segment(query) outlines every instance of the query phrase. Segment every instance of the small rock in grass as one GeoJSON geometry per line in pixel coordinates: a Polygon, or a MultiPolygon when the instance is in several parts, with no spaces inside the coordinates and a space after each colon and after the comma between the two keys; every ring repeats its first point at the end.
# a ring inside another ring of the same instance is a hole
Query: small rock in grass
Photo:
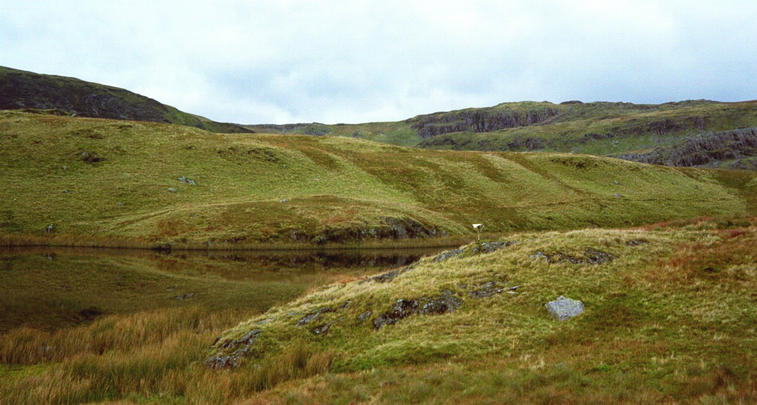
{"type": "Polygon", "coordinates": [[[561,296],[556,300],[548,302],[545,307],[554,318],[561,321],[580,315],[583,311],[584,307],[582,302],[578,300],[575,300],[561,296]]]}
{"type": "Polygon", "coordinates": [[[172,193],[176,193],[178,191],[175,188],[171,187],[170,188],[169,186],[168,191],[172,193]]]}
{"type": "Polygon", "coordinates": [[[311,331],[314,335],[323,335],[327,334],[329,330],[332,323],[328,323],[314,327],[311,331]]]}
{"type": "Polygon", "coordinates": [[[194,295],[194,293],[186,293],[186,294],[175,296],[174,298],[180,301],[182,301],[193,297],[194,295]]]}
{"type": "Polygon", "coordinates": [[[319,319],[322,314],[335,311],[329,307],[325,307],[320,309],[313,312],[307,314],[303,317],[297,322],[297,326],[303,326],[311,322],[319,319]]]}
{"type": "Polygon", "coordinates": [[[191,185],[196,185],[196,182],[192,179],[188,178],[184,176],[180,176],[177,180],[188,184],[191,185]]]}
{"type": "Polygon", "coordinates": [[[362,313],[357,317],[357,318],[359,322],[363,322],[366,319],[372,315],[372,311],[366,311],[362,313]]]}
{"type": "Polygon", "coordinates": [[[537,259],[548,259],[548,257],[541,251],[537,251],[536,253],[530,256],[530,258],[537,259]]]}

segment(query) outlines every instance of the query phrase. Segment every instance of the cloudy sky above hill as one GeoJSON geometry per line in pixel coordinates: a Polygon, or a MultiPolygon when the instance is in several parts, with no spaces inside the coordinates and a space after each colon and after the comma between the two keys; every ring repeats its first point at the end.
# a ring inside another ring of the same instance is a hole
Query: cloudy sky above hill
{"type": "Polygon", "coordinates": [[[642,0],[616,1],[480,1],[458,2],[430,1],[209,1],[32,1],[0,0],[0,65],[43,73],[63,75],[125,88],[187,111],[217,120],[244,123],[324,122],[329,123],[397,120],[428,112],[525,100],[565,101],[574,99],[650,103],[703,98],[730,101],[757,99],[757,1],[642,0]]]}

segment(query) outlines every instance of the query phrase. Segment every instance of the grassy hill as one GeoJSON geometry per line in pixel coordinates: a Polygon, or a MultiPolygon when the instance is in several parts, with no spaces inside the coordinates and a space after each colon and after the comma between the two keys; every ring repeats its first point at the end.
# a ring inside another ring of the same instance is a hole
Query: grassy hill
{"type": "MultiPolygon", "coordinates": [[[[757,224],[754,218],[735,221],[687,221],[636,228],[514,233],[503,239],[469,244],[381,274],[339,278],[293,301],[264,309],[309,283],[303,279],[292,285],[253,282],[257,272],[238,264],[232,281],[214,275],[219,264],[200,258],[205,274],[184,270],[192,259],[159,254],[155,262],[129,257],[102,260],[82,274],[80,251],[71,256],[59,254],[53,262],[38,254],[16,261],[0,277],[30,278],[36,284],[88,276],[104,291],[101,305],[118,305],[117,283],[143,283],[145,297],[162,308],[125,315],[110,314],[78,326],[51,332],[22,328],[11,329],[0,341],[0,398],[10,403],[69,403],[115,401],[126,403],[511,403],[754,403],[757,399],[757,329],[757,268],[754,260],[757,224]],[[543,305],[561,295],[584,302],[584,313],[565,322],[552,319],[543,305]],[[191,299],[179,302],[169,298],[187,288],[199,293],[191,299]],[[137,274],[123,270],[134,264],[145,269],[137,274]],[[181,291],[165,291],[166,282],[181,291]]],[[[89,284],[49,292],[57,296],[73,293],[89,284]]],[[[49,300],[40,288],[25,292],[49,300]]]]}
{"type": "Polygon", "coordinates": [[[327,362],[335,376],[287,385],[267,395],[268,399],[298,398],[302,402],[396,401],[400,398],[429,403],[470,401],[559,403],[674,402],[750,402],[757,399],[757,341],[755,337],[757,270],[754,259],[757,231],[754,220],[733,224],[703,222],[625,230],[595,230],[516,234],[497,242],[470,245],[426,259],[396,274],[330,285],[290,303],[272,309],[224,333],[215,344],[208,365],[239,368],[232,378],[244,376],[266,388],[266,377],[295,378],[311,374],[315,364],[327,362]],[[562,295],[584,302],[585,313],[563,322],[551,318],[543,304],[562,295]],[[304,356],[301,367],[292,360],[304,356]]]}
{"type": "Polygon", "coordinates": [[[46,110],[66,115],[173,123],[224,133],[252,132],[339,136],[365,139],[390,144],[435,149],[494,151],[533,151],[566,152],[618,157],[631,160],[678,166],[715,167],[755,170],[757,166],[757,101],[726,103],[704,100],[693,100],[660,104],[644,104],[570,101],[559,104],[529,101],[504,103],[492,107],[464,109],[420,115],[403,121],[328,125],[319,123],[242,125],[215,122],[202,117],[186,113],[126,90],[66,77],[47,75],[0,67],[0,109],[46,110]],[[738,143],[722,136],[722,131],[741,131],[742,135],[738,143]]]}
{"type": "Polygon", "coordinates": [[[256,130],[322,135],[326,134],[361,138],[401,145],[440,149],[495,151],[538,151],[569,152],[607,156],[622,156],[632,160],[637,156],[661,147],[674,150],[665,154],[709,154],[710,158],[703,160],[690,159],[660,160],[667,165],[721,167],[755,169],[757,137],[749,134],[746,145],[734,144],[715,139],[694,149],[678,146],[690,139],[708,135],[713,131],[731,131],[736,129],[757,127],[757,101],[726,103],[704,100],[696,100],[655,105],[644,105],[628,103],[594,102],[590,103],[572,102],[557,104],[546,102],[526,102],[504,103],[489,108],[473,108],[422,115],[404,121],[376,123],[327,125],[314,123],[277,126],[249,126],[256,130]]]}
{"type": "Polygon", "coordinates": [[[91,117],[160,122],[186,125],[218,132],[250,132],[250,130],[235,124],[215,122],[203,117],[183,112],[173,107],[162,104],[154,100],[123,89],[85,81],[69,77],[39,74],[0,66],[0,109],[22,109],[53,110],[62,114],[91,117]]]}
{"type": "Polygon", "coordinates": [[[189,127],[145,122],[66,117],[13,111],[0,112],[0,234],[7,243],[48,243],[85,245],[207,247],[244,247],[265,245],[384,244],[389,240],[406,244],[438,243],[472,235],[471,223],[485,223],[487,232],[498,233],[529,229],[572,229],[590,226],[617,227],[699,216],[741,216],[755,213],[757,181],[751,172],[660,167],[601,157],[554,153],[493,153],[421,150],[340,137],[287,136],[264,134],[216,134],[189,127]]]}

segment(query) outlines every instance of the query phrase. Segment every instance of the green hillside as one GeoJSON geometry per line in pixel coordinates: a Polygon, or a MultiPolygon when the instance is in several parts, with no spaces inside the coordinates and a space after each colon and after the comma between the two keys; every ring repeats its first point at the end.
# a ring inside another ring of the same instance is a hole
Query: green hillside
{"type": "Polygon", "coordinates": [[[404,244],[425,244],[471,237],[470,223],[484,223],[488,232],[497,233],[531,229],[565,229],[628,226],[696,216],[733,216],[754,215],[757,180],[752,172],[661,167],[593,156],[555,153],[493,153],[421,150],[341,137],[285,136],[270,134],[217,134],[185,126],[143,122],[68,117],[12,111],[0,111],[0,234],[7,243],[41,243],[161,247],[244,247],[265,245],[384,244],[388,241],[404,244]]]}
{"type": "Polygon", "coordinates": [[[590,102],[571,101],[558,104],[532,101],[502,103],[491,107],[473,108],[419,115],[403,121],[329,125],[320,123],[243,125],[215,122],[202,117],[186,113],[143,96],[122,89],[67,77],[47,75],[0,67],[0,109],[43,110],[64,115],[171,123],[192,126],[214,132],[234,133],[251,132],[314,135],[318,136],[329,135],[363,139],[396,145],[436,149],[493,151],[532,151],[565,152],[617,157],[629,160],[660,163],[675,166],[716,167],[757,170],[757,135],[753,130],[757,125],[757,101],[727,103],[705,100],[693,100],[660,104],[637,104],[618,102],[590,102]],[[712,132],[747,131],[735,142],[712,132]]]}
{"type": "MultiPolygon", "coordinates": [[[[595,102],[590,103],[572,102],[557,104],[546,102],[526,102],[504,103],[489,108],[473,108],[422,115],[404,121],[375,123],[326,125],[317,123],[273,126],[248,126],[256,130],[317,135],[334,135],[361,138],[401,145],[435,149],[498,151],[539,151],[568,152],[608,156],[623,156],[630,159],[660,147],[671,149],[691,138],[706,135],[713,131],[724,131],[757,127],[757,101],[726,103],[703,100],[695,100],[655,105],[646,105],[627,103],[595,102]]],[[[710,154],[710,158],[693,164],[686,159],[674,160],[670,165],[689,166],[728,167],[754,170],[757,159],[757,136],[749,135],[746,145],[712,142],[693,150],[685,148],[671,153],[710,154]]]]}
{"type": "Polygon", "coordinates": [[[250,132],[250,130],[235,124],[216,122],[203,117],[183,112],[173,107],[162,104],[154,100],[123,89],[85,81],[69,77],[39,74],[0,66],[0,109],[17,109],[52,110],[61,114],[91,117],[160,122],[186,125],[217,132],[250,132]]]}

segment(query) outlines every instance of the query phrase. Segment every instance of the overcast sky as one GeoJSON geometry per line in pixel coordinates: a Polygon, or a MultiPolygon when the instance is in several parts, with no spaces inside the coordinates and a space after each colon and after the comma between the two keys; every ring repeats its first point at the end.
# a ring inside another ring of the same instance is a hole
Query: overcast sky
{"type": "Polygon", "coordinates": [[[318,1],[157,1],[42,1],[0,0],[0,65],[43,73],[56,74],[122,87],[184,110],[216,120],[249,123],[324,122],[328,123],[400,120],[422,113],[524,100],[624,101],[650,103],[703,98],[730,101],[757,99],[757,1],[630,0],[568,1],[318,1]]]}

